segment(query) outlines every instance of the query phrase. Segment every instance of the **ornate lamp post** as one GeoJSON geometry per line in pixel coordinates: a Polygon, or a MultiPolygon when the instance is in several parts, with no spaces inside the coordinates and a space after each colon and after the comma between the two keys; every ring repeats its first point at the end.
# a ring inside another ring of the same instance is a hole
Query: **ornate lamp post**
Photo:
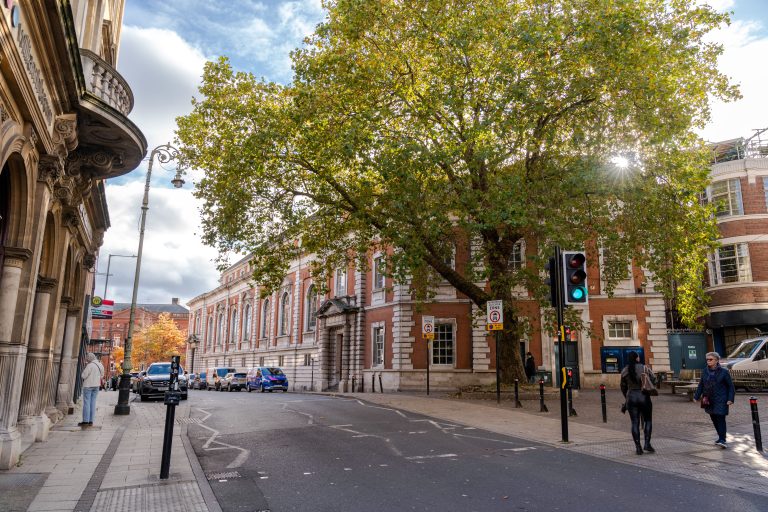
{"type": "MultiPolygon", "coordinates": [[[[134,281],[127,336],[124,343],[124,355],[122,373],[120,377],[118,401],[114,410],[114,415],[130,415],[129,397],[130,393],[130,372],[132,368],[131,354],[134,323],[143,247],[146,218],[148,207],[148,199],[153,162],[156,156],[161,164],[166,163],[178,157],[178,150],[169,144],[156,146],[150,154],[141,211],[140,230],[134,281]]],[[[172,182],[175,188],[181,188],[184,183],[181,170],[177,168],[175,176],[172,182]]]]}
{"type": "Polygon", "coordinates": [[[196,350],[199,344],[199,340],[196,334],[193,334],[188,337],[187,342],[190,348],[191,353],[191,357],[189,373],[191,374],[195,372],[194,368],[195,360],[195,356],[196,350]]]}

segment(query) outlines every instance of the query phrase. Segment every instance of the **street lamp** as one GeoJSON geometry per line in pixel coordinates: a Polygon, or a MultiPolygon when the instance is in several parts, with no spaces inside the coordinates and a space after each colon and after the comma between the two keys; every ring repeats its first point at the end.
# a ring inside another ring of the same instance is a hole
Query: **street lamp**
{"type": "Polygon", "coordinates": [[[311,362],[311,377],[310,390],[314,392],[314,365],[316,358],[314,354],[310,356],[311,362]]]}
{"type": "Polygon", "coordinates": [[[104,291],[103,298],[105,299],[107,298],[108,284],[110,274],[111,258],[114,257],[137,258],[136,254],[134,255],[109,254],[108,259],[108,264],[106,274],[106,278],[104,287],[104,291]]]}
{"type": "Polygon", "coordinates": [[[191,374],[195,372],[194,368],[195,356],[196,350],[199,344],[199,340],[195,334],[191,334],[188,339],[187,342],[190,347],[191,353],[191,357],[190,368],[189,373],[191,374]]]}
{"type": "MultiPolygon", "coordinates": [[[[133,331],[141,264],[143,249],[143,245],[151,175],[153,163],[156,156],[161,165],[179,157],[179,151],[169,144],[156,146],[150,154],[141,211],[140,230],[134,281],[127,336],[124,343],[124,357],[121,377],[120,377],[118,401],[114,410],[114,415],[130,415],[129,397],[130,393],[130,371],[132,367],[131,356],[133,331]]],[[[181,188],[184,182],[181,169],[177,168],[175,176],[172,182],[175,188],[181,188]]]]}

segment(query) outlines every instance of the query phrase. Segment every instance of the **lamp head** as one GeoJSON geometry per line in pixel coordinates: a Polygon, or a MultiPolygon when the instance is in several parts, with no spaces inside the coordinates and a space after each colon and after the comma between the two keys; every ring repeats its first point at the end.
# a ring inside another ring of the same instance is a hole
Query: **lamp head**
{"type": "Polygon", "coordinates": [[[175,176],[171,181],[171,182],[175,188],[180,188],[184,185],[185,181],[181,178],[181,172],[179,171],[178,170],[175,176]]]}

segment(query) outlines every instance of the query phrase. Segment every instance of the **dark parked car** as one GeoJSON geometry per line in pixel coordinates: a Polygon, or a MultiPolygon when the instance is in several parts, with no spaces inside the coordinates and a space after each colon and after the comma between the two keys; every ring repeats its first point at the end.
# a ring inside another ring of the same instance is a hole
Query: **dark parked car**
{"type": "MultiPolygon", "coordinates": [[[[147,368],[146,373],[140,380],[138,384],[139,392],[142,401],[146,400],[152,397],[163,397],[165,392],[169,390],[170,372],[171,362],[163,362],[161,363],[153,363],[147,368]]],[[[179,376],[178,380],[179,388],[183,399],[187,399],[188,393],[187,379],[183,374],[183,368],[179,367],[179,376]]]]}
{"type": "Polygon", "coordinates": [[[247,388],[249,392],[256,389],[262,392],[268,391],[270,392],[276,389],[284,392],[288,392],[288,379],[280,367],[255,367],[250,370],[247,377],[247,388]]]}
{"type": "Polygon", "coordinates": [[[247,373],[228,373],[221,381],[220,387],[220,391],[231,391],[235,390],[239,391],[246,388],[246,379],[247,373]]]}

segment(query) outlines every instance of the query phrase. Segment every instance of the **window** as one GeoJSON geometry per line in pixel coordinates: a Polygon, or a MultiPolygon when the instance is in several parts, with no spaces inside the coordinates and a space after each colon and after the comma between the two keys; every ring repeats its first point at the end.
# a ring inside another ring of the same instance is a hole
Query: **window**
{"type": "Polygon", "coordinates": [[[508,268],[513,271],[519,271],[524,265],[524,240],[518,240],[513,246],[512,250],[508,258],[508,268]]]}
{"type": "Polygon", "coordinates": [[[374,326],[372,333],[372,365],[375,367],[384,365],[384,326],[374,326]]]}
{"type": "Polygon", "coordinates": [[[748,246],[746,243],[736,244],[724,245],[717,249],[710,257],[709,265],[710,283],[712,286],[726,283],[741,282],[749,282],[752,280],[748,246]]]}
{"type": "Polygon", "coordinates": [[[284,355],[280,355],[279,357],[278,355],[278,366],[282,367],[283,365],[284,367],[285,357],[284,355]]]}
{"type": "Polygon", "coordinates": [[[336,296],[341,296],[346,295],[347,281],[347,269],[337,269],[335,277],[335,292],[336,296]]]}
{"type": "Polygon", "coordinates": [[[608,321],[608,338],[613,339],[632,339],[632,321],[608,321]]]}
{"type": "Polygon", "coordinates": [[[290,295],[286,290],[281,297],[280,306],[280,335],[288,335],[290,327],[290,295]]]}
{"type": "Polygon", "coordinates": [[[196,323],[195,334],[200,335],[202,332],[201,327],[202,319],[200,315],[199,314],[196,318],[196,323]]]}
{"type": "Polygon", "coordinates": [[[260,357],[259,358],[259,366],[264,366],[265,362],[265,358],[262,356],[260,357]]]}
{"type": "Polygon", "coordinates": [[[312,358],[311,354],[304,354],[303,359],[303,365],[306,366],[310,366],[312,363],[312,358]]]}
{"type": "Polygon", "coordinates": [[[250,345],[250,330],[252,319],[251,307],[250,304],[247,304],[244,309],[243,322],[243,337],[250,345]]]}
{"type": "Polygon", "coordinates": [[[444,256],[443,261],[446,265],[452,269],[455,269],[455,264],[456,246],[453,244],[451,244],[448,253],[444,256]]]}
{"type": "Polygon", "coordinates": [[[305,314],[305,323],[306,331],[314,331],[317,322],[318,294],[316,287],[311,284],[307,292],[305,314]]]}
{"type": "Polygon", "coordinates": [[[431,364],[436,365],[454,365],[454,325],[451,323],[435,323],[435,338],[433,343],[431,364]]]}
{"type": "Polygon", "coordinates": [[[739,178],[731,179],[714,182],[710,188],[710,195],[709,199],[711,203],[715,204],[715,215],[719,218],[735,215],[743,215],[743,210],[739,178]]]}
{"type": "Polygon", "coordinates": [[[238,316],[237,309],[233,309],[231,318],[230,335],[229,339],[231,345],[235,345],[237,338],[238,320],[238,316]]]}
{"type": "Polygon", "coordinates": [[[373,278],[373,290],[382,290],[385,286],[385,261],[383,257],[379,256],[374,259],[373,278]]]}
{"type": "Polygon", "coordinates": [[[218,321],[217,346],[221,346],[223,342],[225,334],[225,323],[224,314],[220,312],[219,316],[218,321]]]}
{"type": "Polygon", "coordinates": [[[262,324],[261,337],[266,339],[269,335],[269,326],[271,322],[271,316],[270,303],[269,299],[265,299],[263,303],[262,316],[262,324]]]}
{"type": "Polygon", "coordinates": [[[214,335],[213,330],[213,319],[212,317],[208,317],[207,323],[208,327],[207,338],[207,345],[209,346],[213,346],[214,341],[213,339],[214,335]]]}

